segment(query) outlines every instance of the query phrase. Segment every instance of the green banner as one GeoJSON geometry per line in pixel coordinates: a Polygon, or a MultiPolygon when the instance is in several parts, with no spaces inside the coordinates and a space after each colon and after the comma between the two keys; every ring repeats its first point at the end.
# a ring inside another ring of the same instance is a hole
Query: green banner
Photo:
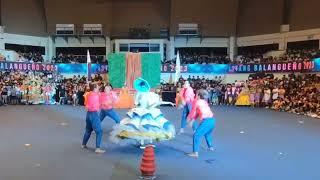
{"type": "Polygon", "coordinates": [[[111,54],[108,56],[109,80],[113,88],[121,88],[124,86],[126,75],[126,54],[124,53],[118,53],[114,54],[111,54]]]}
{"type": "Polygon", "coordinates": [[[142,78],[146,80],[150,84],[151,88],[154,88],[160,85],[161,67],[161,55],[158,53],[142,53],[141,56],[142,75],[142,78]]]}

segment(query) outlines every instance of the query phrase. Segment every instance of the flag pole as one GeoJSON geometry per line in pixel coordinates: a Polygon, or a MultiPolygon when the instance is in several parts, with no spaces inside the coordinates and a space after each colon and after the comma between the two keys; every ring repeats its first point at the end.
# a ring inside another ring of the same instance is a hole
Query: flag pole
{"type": "Polygon", "coordinates": [[[175,74],[175,78],[174,82],[176,85],[179,80],[180,73],[181,69],[180,60],[180,55],[178,50],[176,60],[175,74]]]}
{"type": "Polygon", "coordinates": [[[89,83],[91,80],[91,59],[89,50],[87,50],[87,82],[89,83]]]}

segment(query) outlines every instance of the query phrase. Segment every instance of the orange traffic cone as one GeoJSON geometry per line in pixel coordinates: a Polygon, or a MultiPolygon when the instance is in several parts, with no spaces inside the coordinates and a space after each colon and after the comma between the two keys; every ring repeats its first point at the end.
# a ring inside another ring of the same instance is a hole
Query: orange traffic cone
{"type": "Polygon", "coordinates": [[[155,160],[154,147],[152,146],[147,146],[144,151],[141,164],[140,166],[141,174],[141,179],[155,179],[155,170],[156,172],[155,160]]]}

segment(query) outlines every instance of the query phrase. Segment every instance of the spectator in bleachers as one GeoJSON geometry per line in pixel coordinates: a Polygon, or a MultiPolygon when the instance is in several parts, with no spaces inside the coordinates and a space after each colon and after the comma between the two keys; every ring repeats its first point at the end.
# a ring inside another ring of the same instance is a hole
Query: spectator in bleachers
{"type": "MultiPolygon", "coordinates": [[[[82,55],[64,54],[60,53],[57,57],[53,57],[52,60],[53,63],[86,63],[87,61],[87,57],[86,55],[82,55]]],[[[98,63],[103,64],[107,63],[107,60],[103,57],[105,56],[99,55],[91,55],[90,58],[92,63],[98,63]]]]}

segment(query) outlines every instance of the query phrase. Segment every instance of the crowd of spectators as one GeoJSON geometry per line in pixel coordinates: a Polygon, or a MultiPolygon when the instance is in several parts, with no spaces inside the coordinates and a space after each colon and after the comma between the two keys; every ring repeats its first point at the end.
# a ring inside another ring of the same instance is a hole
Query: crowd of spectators
{"type": "Polygon", "coordinates": [[[42,53],[36,52],[22,53],[18,52],[19,56],[17,60],[19,62],[33,62],[37,63],[44,62],[44,59],[42,55],[40,54],[42,53]]]}
{"type": "MultiPolygon", "coordinates": [[[[185,54],[181,54],[180,56],[180,60],[182,64],[227,64],[231,63],[229,56],[215,56],[203,55],[191,54],[193,55],[185,54]]],[[[175,64],[176,60],[177,59],[170,59],[172,60],[166,60],[162,62],[165,64],[175,64]]]]}
{"type": "MultiPolygon", "coordinates": [[[[180,54],[180,58],[181,64],[236,64],[266,63],[287,62],[293,62],[291,61],[299,62],[306,61],[310,60],[314,58],[320,57],[320,49],[301,49],[297,50],[293,49],[289,49],[284,53],[277,57],[267,56],[264,51],[246,51],[237,56],[232,59],[230,59],[228,55],[218,55],[210,54],[212,55],[198,53],[196,52],[189,53],[186,51],[180,54]]],[[[83,55],[65,54],[61,53],[55,57],[52,57],[51,62],[54,63],[87,63],[87,56],[83,55]]],[[[43,56],[38,52],[34,52],[22,53],[18,52],[19,56],[17,61],[22,62],[44,62],[43,56]]],[[[92,63],[106,64],[108,63],[104,55],[90,55],[92,63]]],[[[176,58],[162,61],[163,64],[175,64],[176,58]]]]}
{"type": "MultiPolygon", "coordinates": [[[[239,55],[233,59],[233,61],[230,59],[228,55],[219,55],[215,56],[196,54],[198,53],[188,54],[189,53],[180,54],[180,58],[181,64],[231,64],[229,63],[236,64],[241,64],[264,63],[288,62],[297,61],[295,62],[307,61],[314,58],[320,57],[320,50],[316,49],[305,49],[303,50],[288,50],[283,54],[278,57],[266,56],[265,53],[260,52],[262,51],[254,52],[247,52],[240,55],[239,55]]],[[[177,59],[173,59],[171,60],[166,60],[162,62],[165,64],[175,64],[176,60],[177,59]]]]}
{"type": "MultiPolygon", "coordinates": [[[[52,63],[87,63],[87,57],[86,55],[82,55],[64,54],[60,53],[57,57],[53,57],[52,59],[52,63]]],[[[107,63],[107,59],[106,61],[105,56],[99,55],[91,55],[90,58],[91,58],[91,62],[94,63],[102,64],[107,63]]]]}
{"type": "Polygon", "coordinates": [[[265,57],[264,54],[256,53],[249,53],[242,55],[239,56],[235,58],[233,63],[247,64],[254,63],[267,63],[286,62],[293,62],[291,61],[299,62],[306,61],[310,60],[314,58],[320,57],[320,50],[316,49],[311,49],[307,50],[307,49],[296,50],[292,50],[288,49],[286,52],[278,57],[273,57],[271,56],[265,57]]]}
{"type": "MultiPolygon", "coordinates": [[[[73,78],[66,78],[60,75],[54,74],[49,74],[29,72],[22,72],[18,71],[14,72],[7,71],[0,73],[0,105],[15,104],[64,104],[83,105],[84,102],[83,95],[88,88],[87,85],[87,80],[85,76],[73,76],[73,78]]],[[[101,75],[95,75],[91,81],[98,84],[103,85],[104,81],[101,75]]]]}
{"type": "Polygon", "coordinates": [[[180,78],[179,82],[176,88],[169,84],[163,84],[161,88],[163,91],[170,90],[177,90],[178,92],[185,80],[189,81],[194,90],[205,89],[209,92],[208,102],[214,105],[231,105],[259,107],[264,107],[273,109],[277,111],[283,111],[320,118],[320,77],[315,74],[310,74],[296,75],[292,74],[281,78],[275,78],[272,76],[267,76],[250,78],[246,81],[237,81],[231,84],[225,84],[221,78],[209,79],[197,77],[198,78],[190,77],[186,79],[180,78]],[[247,102],[238,102],[242,100],[244,96],[247,102]]]}
{"type": "MultiPolygon", "coordinates": [[[[284,111],[292,113],[301,114],[320,118],[320,76],[316,74],[300,74],[298,75],[292,74],[281,78],[270,76],[256,76],[245,81],[237,81],[231,84],[226,84],[221,76],[217,76],[211,79],[198,76],[190,76],[185,79],[180,77],[176,87],[172,84],[162,84],[159,91],[168,91],[179,92],[185,80],[189,81],[191,86],[196,90],[201,89],[207,89],[209,93],[208,102],[214,105],[242,105],[256,107],[264,107],[273,109],[277,111],[284,111]],[[240,99],[245,99],[248,101],[239,103],[240,99]]],[[[71,78],[66,78],[56,74],[48,74],[31,72],[9,71],[0,73],[0,104],[59,104],[82,105],[84,104],[83,94],[88,90],[87,84],[87,80],[85,76],[74,76],[71,78]]],[[[99,75],[94,75],[92,81],[102,86],[108,83],[99,75]]]]}

